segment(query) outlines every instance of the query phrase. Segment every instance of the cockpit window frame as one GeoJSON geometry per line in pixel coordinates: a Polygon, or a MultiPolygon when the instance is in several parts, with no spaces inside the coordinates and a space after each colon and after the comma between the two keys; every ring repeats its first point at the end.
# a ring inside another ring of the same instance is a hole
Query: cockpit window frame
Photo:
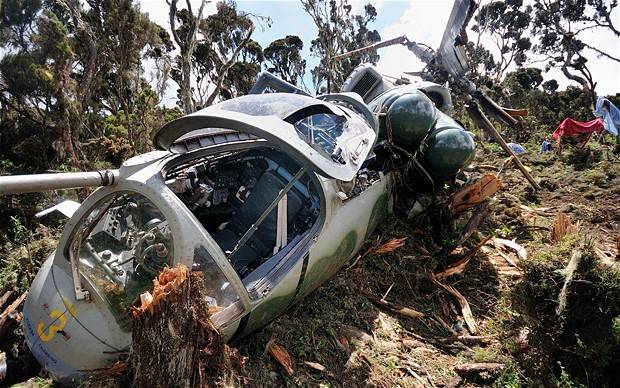
{"type": "Polygon", "coordinates": [[[351,181],[357,173],[362,163],[369,156],[376,139],[376,132],[362,116],[345,107],[339,106],[310,97],[285,93],[264,94],[244,96],[215,105],[168,123],[154,134],[154,143],[159,148],[175,152],[181,147],[175,147],[176,142],[184,140],[184,135],[191,133],[221,131],[235,131],[266,141],[295,159],[302,161],[308,168],[325,177],[345,181],[351,181]],[[349,133],[345,132],[338,140],[338,147],[343,159],[333,157],[317,150],[302,136],[296,130],[294,124],[305,117],[325,113],[346,119],[346,125],[354,129],[349,133]]]}

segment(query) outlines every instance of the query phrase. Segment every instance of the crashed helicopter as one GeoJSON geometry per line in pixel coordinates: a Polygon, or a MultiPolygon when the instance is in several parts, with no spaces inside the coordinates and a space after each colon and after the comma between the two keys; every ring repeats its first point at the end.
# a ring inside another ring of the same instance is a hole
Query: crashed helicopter
{"type": "MultiPolygon", "coordinates": [[[[129,311],[163,268],[182,264],[204,274],[208,304],[219,308],[210,318],[226,340],[240,338],[264,326],[335,274],[360,248],[372,231],[392,210],[397,184],[396,176],[403,166],[413,164],[422,177],[421,184],[431,189],[434,184],[451,179],[474,158],[474,137],[449,116],[453,103],[448,88],[432,82],[397,86],[371,66],[362,65],[349,76],[340,93],[312,96],[268,73],[262,73],[249,94],[219,103],[168,123],[153,134],[155,151],[133,157],[116,170],[93,172],[0,177],[0,195],[57,189],[100,186],[81,204],[64,202],[54,207],[69,217],[57,247],[42,266],[31,286],[23,311],[23,327],[27,344],[38,361],[57,381],[73,385],[92,372],[109,366],[127,352],[132,343],[129,311]]],[[[437,54],[448,69],[461,28],[449,24],[442,44],[450,55],[437,54]]],[[[469,1],[456,1],[451,19],[469,10],[469,1]]]]}

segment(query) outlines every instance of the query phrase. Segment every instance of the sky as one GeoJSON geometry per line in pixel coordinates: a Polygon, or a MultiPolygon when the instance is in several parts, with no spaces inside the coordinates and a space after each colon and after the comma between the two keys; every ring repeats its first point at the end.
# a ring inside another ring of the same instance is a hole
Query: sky
{"type": "MultiPolygon", "coordinates": [[[[453,0],[375,0],[370,2],[377,8],[378,17],[369,27],[379,30],[382,40],[405,35],[411,40],[438,47],[453,4],[453,0]]],[[[307,61],[306,84],[311,85],[309,71],[319,61],[312,56],[309,50],[310,41],[316,37],[317,30],[310,17],[303,10],[301,3],[296,0],[278,0],[251,1],[237,0],[238,9],[249,13],[272,17],[272,27],[258,25],[252,37],[265,48],[274,40],[290,35],[298,35],[305,44],[302,55],[307,61]]],[[[377,65],[382,74],[394,76],[402,76],[404,71],[420,71],[423,67],[423,63],[403,46],[393,46],[379,51],[381,58],[377,65]]],[[[598,58],[593,52],[587,52],[588,64],[597,83],[598,94],[613,94],[620,93],[620,63],[604,58],[598,58]]],[[[582,37],[587,42],[616,57],[620,57],[620,40],[610,32],[592,30],[582,37]]],[[[148,13],[151,19],[164,27],[169,28],[168,19],[168,7],[164,0],[139,0],[143,12],[148,13]]],[[[545,79],[555,78],[562,88],[575,83],[566,79],[558,68],[544,74],[545,79]]],[[[162,104],[169,106],[174,105],[176,101],[176,85],[171,81],[162,104]]],[[[354,10],[363,11],[363,6],[369,1],[352,1],[354,10]]],[[[615,24],[620,25],[620,9],[616,8],[612,15],[615,24]]],[[[206,6],[206,14],[215,12],[215,1],[206,6]]],[[[493,51],[493,45],[487,40],[484,45],[493,51]]],[[[191,0],[197,9],[200,0],[191,0]]],[[[525,3],[533,3],[533,0],[525,0],[525,3]]],[[[469,34],[471,40],[474,33],[469,34]]]]}

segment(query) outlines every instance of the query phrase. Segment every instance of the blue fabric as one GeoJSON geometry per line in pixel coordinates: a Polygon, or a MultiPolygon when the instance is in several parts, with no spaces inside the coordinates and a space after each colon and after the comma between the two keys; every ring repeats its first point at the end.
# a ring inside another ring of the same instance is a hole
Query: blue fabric
{"type": "Polygon", "coordinates": [[[541,144],[540,148],[542,152],[550,152],[552,149],[552,144],[546,140],[544,140],[541,144]]]}
{"type": "Polygon", "coordinates": [[[507,146],[511,148],[516,155],[518,155],[526,152],[524,148],[519,144],[515,143],[507,143],[507,146]]]}
{"type": "Polygon", "coordinates": [[[613,135],[618,137],[618,127],[620,127],[620,110],[607,99],[601,96],[600,95],[597,99],[595,111],[593,112],[596,117],[602,117],[604,129],[613,135]]]}

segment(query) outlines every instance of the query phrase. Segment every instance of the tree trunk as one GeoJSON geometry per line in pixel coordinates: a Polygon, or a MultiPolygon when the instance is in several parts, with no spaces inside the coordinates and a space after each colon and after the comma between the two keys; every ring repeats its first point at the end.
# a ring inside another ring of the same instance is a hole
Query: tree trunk
{"type": "Polygon", "coordinates": [[[152,297],[146,293],[141,295],[142,307],[133,309],[133,320],[132,333],[133,343],[129,361],[134,387],[185,387],[216,386],[221,384],[223,373],[231,364],[231,352],[209,318],[209,307],[206,302],[203,275],[196,272],[189,273],[186,267],[182,266],[172,269],[165,269],[156,280],[152,297]]]}
{"type": "Polygon", "coordinates": [[[193,102],[191,88],[191,53],[183,53],[182,58],[181,70],[182,84],[180,85],[181,93],[181,98],[183,109],[185,114],[189,114],[194,112],[193,102]]]}

